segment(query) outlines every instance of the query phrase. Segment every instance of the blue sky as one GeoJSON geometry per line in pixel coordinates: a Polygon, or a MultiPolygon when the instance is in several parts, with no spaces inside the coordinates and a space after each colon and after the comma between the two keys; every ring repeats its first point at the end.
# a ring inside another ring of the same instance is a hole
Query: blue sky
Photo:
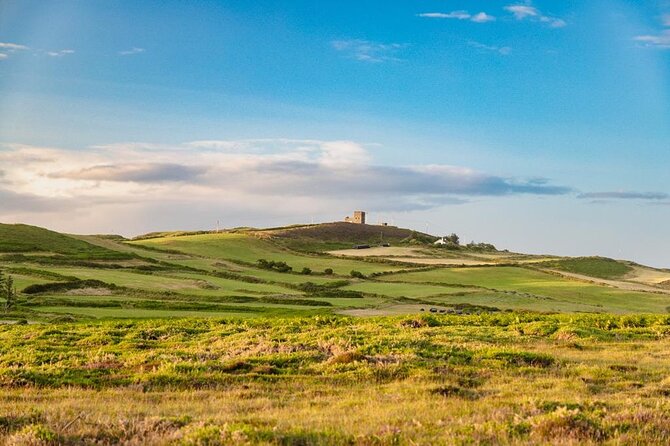
{"type": "Polygon", "coordinates": [[[209,228],[219,219],[226,225],[263,225],[339,219],[355,208],[364,208],[377,218],[438,233],[457,231],[464,239],[488,241],[513,250],[577,255],[600,254],[670,267],[670,241],[664,232],[670,209],[670,1],[652,1],[331,1],[200,1],[194,2],[0,1],[0,220],[27,222],[73,232],[118,232],[129,235],[149,230],[209,228]]]}

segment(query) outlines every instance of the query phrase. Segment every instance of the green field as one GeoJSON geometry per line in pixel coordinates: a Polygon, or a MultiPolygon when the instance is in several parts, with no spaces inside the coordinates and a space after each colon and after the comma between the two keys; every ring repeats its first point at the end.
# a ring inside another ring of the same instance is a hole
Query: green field
{"type": "Polygon", "coordinates": [[[399,267],[391,265],[349,260],[328,256],[322,256],[303,254],[286,249],[269,241],[244,234],[230,233],[210,234],[175,237],[170,237],[142,240],[133,243],[155,248],[173,250],[193,255],[214,259],[239,261],[254,264],[260,259],[279,261],[284,261],[292,267],[294,271],[299,271],[306,266],[316,272],[321,272],[327,268],[332,268],[336,274],[348,275],[352,269],[367,274],[375,272],[398,270],[399,267]]]}
{"type": "Polygon", "coordinates": [[[559,302],[581,306],[590,306],[592,311],[617,312],[666,312],[670,304],[670,295],[663,294],[628,291],[565,278],[532,269],[517,267],[478,267],[474,268],[442,268],[426,271],[389,275],[383,279],[394,282],[447,285],[459,284],[517,293],[546,303],[546,309],[551,310],[552,302],[559,302]]]}
{"type": "MultiPolygon", "coordinates": [[[[24,225],[0,225],[0,268],[13,275],[19,295],[18,305],[8,319],[35,321],[61,320],[65,314],[72,319],[183,316],[221,316],[225,314],[255,316],[283,314],[288,308],[315,314],[369,309],[371,314],[426,311],[432,306],[457,309],[470,305],[469,311],[525,310],[542,312],[665,313],[670,306],[669,294],[622,289],[561,276],[548,270],[561,270],[599,278],[611,278],[626,274],[631,268],[627,263],[601,258],[552,259],[527,266],[438,267],[403,264],[381,259],[356,259],[337,257],[324,253],[307,253],[287,248],[301,241],[294,232],[308,234],[312,249],[320,245],[330,246],[328,239],[317,242],[316,235],[333,233],[333,243],[346,243],[347,230],[358,231],[351,225],[310,226],[264,231],[243,231],[201,234],[175,233],[157,235],[132,241],[106,236],[70,236],[24,225]],[[286,263],[293,269],[289,272],[261,268],[258,259],[286,263]],[[115,306],[111,303],[116,296],[126,301],[115,306]],[[351,271],[361,272],[360,276],[351,278],[351,271]],[[301,274],[303,268],[309,268],[312,274],[301,274]],[[52,287],[34,287],[50,283],[52,287]],[[230,312],[222,305],[232,305],[230,312]],[[323,273],[329,267],[333,274],[323,273]],[[247,307],[240,313],[239,305],[247,307]],[[288,234],[286,240],[277,237],[288,234]],[[139,298],[141,303],[130,303],[139,298]]],[[[499,252],[488,255],[500,257],[501,262],[528,261],[532,256],[499,252]]],[[[426,245],[421,255],[445,256],[444,252],[426,245]]],[[[475,258],[473,253],[449,251],[451,257],[475,258]]],[[[369,230],[363,234],[352,234],[352,239],[368,235],[369,230]]]]}
{"type": "MultiPolygon", "coordinates": [[[[670,294],[661,287],[633,288],[634,282],[611,282],[631,275],[629,263],[599,258],[551,258],[500,252],[485,254],[503,266],[452,267],[419,265],[375,259],[351,259],[311,251],[346,245],[348,225],[298,227],[311,237],[302,241],[291,230],[242,231],[213,234],[162,234],[132,241],[110,236],[69,236],[26,226],[0,225],[0,270],[13,277],[18,294],[16,305],[0,316],[0,444],[39,445],[218,445],[241,444],[293,445],[536,444],[667,444],[670,440],[670,380],[670,315],[670,294]],[[258,259],[287,263],[293,271],[263,268],[258,259]],[[315,238],[335,230],[335,240],[315,238]]],[[[478,253],[439,250],[425,245],[420,255],[476,260],[478,253]]]]}

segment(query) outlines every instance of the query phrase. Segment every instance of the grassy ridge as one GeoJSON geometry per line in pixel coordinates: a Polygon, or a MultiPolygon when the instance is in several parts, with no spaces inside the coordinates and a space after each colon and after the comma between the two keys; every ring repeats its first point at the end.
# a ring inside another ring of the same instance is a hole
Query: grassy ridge
{"type": "Polygon", "coordinates": [[[94,259],[109,260],[132,258],[132,256],[98,246],[93,245],[66,235],[38,227],[20,224],[12,225],[0,223],[0,253],[53,253],[81,259],[94,259]]]}
{"type": "Polygon", "coordinates": [[[601,257],[581,257],[577,258],[570,258],[551,261],[540,264],[546,267],[577,274],[604,279],[617,279],[621,278],[634,269],[632,267],[620,261],[601,257]]]}
{"type": "Polygon", "coordinates": [[[670,435],[670,386],[666,356],[670,331],[670,316],[544,315],[503,313],[474,316],[432,316],[360,319],[330,317],[244,320],[224,319],[161,321],[114,321],[73,325],[0,327],[0,441],[22,445],[49,437],[53,444],[117,444],[132,441],[148,444],[414,444],[555,444],[665,444],[670,435]]]}

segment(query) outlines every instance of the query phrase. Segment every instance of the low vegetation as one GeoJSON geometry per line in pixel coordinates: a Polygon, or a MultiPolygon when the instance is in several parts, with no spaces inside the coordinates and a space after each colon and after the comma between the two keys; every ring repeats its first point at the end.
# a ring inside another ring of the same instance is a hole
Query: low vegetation
{"type": "Polygon", "coordinates": [[[326,316],[303,318],[242,320],[236,319],[195,319],[10,326],[0,327],[0,441],[10,444],[275,444],[279,445],[340,444],[667,444],[670,434],[670,387],[666,357],[670,332],[670,317],[655,315],[618,316],[604,315],[545,315],[499,312],[469,316],[431,315],[361,319],[326,316]]]}
{"type": "Polygon", "coordinates": [[[581,257],[577,258],[567,258],[543,263],[542,266],[572,273],[593,277],[605,279],[620,279],[634,269],[631,266],[623,262],[603,257],[581,257]]]}

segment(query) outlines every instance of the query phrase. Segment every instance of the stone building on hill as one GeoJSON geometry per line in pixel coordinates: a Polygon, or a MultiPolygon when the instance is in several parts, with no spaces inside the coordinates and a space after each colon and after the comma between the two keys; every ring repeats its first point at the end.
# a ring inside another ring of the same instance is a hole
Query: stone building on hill
{"type": "Polygon", "coordinates": [[[357,224],[365,224],[366,222],[366,213],[363,211],[354,211],[353,216],[353,217],[348,216],[343,220],[346,222],[357,224]]]}

